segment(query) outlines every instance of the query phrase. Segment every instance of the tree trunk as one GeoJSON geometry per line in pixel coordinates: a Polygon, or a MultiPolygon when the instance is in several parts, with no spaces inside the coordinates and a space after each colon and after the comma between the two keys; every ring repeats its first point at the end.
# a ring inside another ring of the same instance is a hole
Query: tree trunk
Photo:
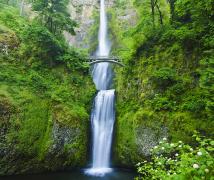
{"type": "Polygon", "coordinates": [[[160,20],[160,24],[163,25],[163,15],[157,2],[156,5],[159,15],[160,20]]]}
{"type": "Polygon", "coordinates": [[[154,0],[151,0],[151,10],[152,14],[151,12],[152,17],[152,21],[154,27],[155,25],[155,4],[154,0]]]}
{"type": "Polygon", "coordinates": [[[24,4],[24,0],[22,0],[20,6],[20,16],[23,16],[24,4]]]}
{"type": "Polygon", "coordinates": [[[174,20],[174,16],[175,6],[175,0],[170,0],[170,4],[171,14],[171,19],[174,20]]]}
{"type": "Polygon", "coordinates": [[[173,22],[175,17],[174,18],[175,5],[175,1],[177,0],[170,0],[168,1],[170,6],[171,22],[173,22]]]}
{"type": "Polygon", "coordinates": [[[54,33],[53,26],[53,19],[51,17],[50,26],[51,32],[54,33]]]}

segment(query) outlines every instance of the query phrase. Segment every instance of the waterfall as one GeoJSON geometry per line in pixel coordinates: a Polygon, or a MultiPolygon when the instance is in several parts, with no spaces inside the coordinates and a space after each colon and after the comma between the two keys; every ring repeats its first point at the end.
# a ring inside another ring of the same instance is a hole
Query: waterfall
{"type": "MultiPolygon", "coordinates": [[[[98,40],[99,40],[99,45],[96,54],[98,56],[109,56],[109,53],[111,48],[111,44],[109,40],[108,39],[108,35],[107,28],[108,30],[107,22],[107,18],[105,10],[105,0],[101,0],[100,3],[100,24],[98,40]]],[[[95,64],[92,73],[94,82],[98,90],[102,90],[109,89],[110,86],[112,82],[112,70],[109,64],[110,63],[97,63],[99,64],[95,64]]]]}
{"type": "MultiPolygon", "coordinates": [[[[112,82],[113,72],[109,63],[99,63],[94,65],[92,73],[94,82],[96,86],[97,90],[99,90],[94,100],[94,106],[92,111],[91,120],[92,131],[93,135],[92,156],[92,167],[86,171],[87,174],[92,175],[98,176],[102,176],[109,172],[111,172],[110,163],[111,146],[112,142],[113,130],[115,118],[114,104],[115,100],[115,90],[111,88],[112,82]]],[[[105,0],[100,0],[100,16],[99,41],[99,45],[96,54],[98,56],[108,56],[111,48],[111,43],[108,38],[107,18],[105,10],[105,0]]]]}

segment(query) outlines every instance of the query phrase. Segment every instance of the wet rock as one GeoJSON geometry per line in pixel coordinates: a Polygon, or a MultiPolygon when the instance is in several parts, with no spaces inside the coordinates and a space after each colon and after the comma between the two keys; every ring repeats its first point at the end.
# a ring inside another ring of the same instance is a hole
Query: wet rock
{"type": "MultiPolygon", "coordinates": [[[[89,34],[90,29],[94,24],[93,13],[99,9],[99,0],[70,0],[70,2],[68,6],[68,10],[72,19],[74,19],[78,24],[78,28],[75,29],[76,34],[77,35],[73,36],[66,32],[64,32],[64,34],[69,44],[76,47],[81,48],[89,48],[90,45],[88,44],[91,43],[87,41],[89,34]]],[[[111,7],[114,5],[115,1],[116,0],[106,0],[106,2],[105,2],[107,7],[111,7]]]]}
{"type": "Polygon", "coordinates": [[[49,150],[49,153],[54,154],[64,150],[64,146],[70,144],[74,143],[77,139],[77,138],[81,133],[79,129],[75,128],[69,128],[71,127],[61,125],[56,122],[55,121],[53,127],[52,131],[52,135],[53,143],[49,150]]]}
{"type": "Polygon", "coordinates": [[[168,136],[167,132],[167,128],[163,127],[158,131],[155,131],[155,130],[151,128],[141,127],[136,130],[136,143],[139,156],[140,155],[144,157],[146,157],[150,155],[150,149],[151,149],[155,146],[164,138],[168,136]]]}
{"type": "Polygon", "coordinates": [[[77,47],[83,48],[87,48],[90,46],[85,41],[89,32],[90,27],[93,25],[94,21],[93,16],[92,18],[93,12],[93,11],[97,9],[99,6],[98,1],[96,0],[71,0],[68,6],[68,10],[72,19],[74,19],[78,24],[78,28],[75,29],[76,35],[74,36],[70,35],[68,32],[64,32],[65,37],[70,45],[77,47]]]}

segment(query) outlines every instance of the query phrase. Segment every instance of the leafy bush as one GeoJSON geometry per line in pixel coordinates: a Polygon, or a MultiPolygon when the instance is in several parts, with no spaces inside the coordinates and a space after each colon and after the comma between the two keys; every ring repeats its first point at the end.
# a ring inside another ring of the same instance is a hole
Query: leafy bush
{"type": "Polygon", "coordinates": [[[62,34],[63,31],[66,31],[73,35],[75,34],[74,28],[78,25],[77,24],[74,20],[71,19],[69,12],[68,12],[66,7],[67,7],[69,1],[65,0],[50,2],[42,0],[36,0],[32,2],[32,9],[38,13],[38,17],[37,18],[42,25],[46,27],[50,32],[56,35],[58,34],[62,34]]]}
{"type": "Polygon", "coordinates": [[[162,110],[171,110],[176,108],[175,105],[175,103],[171,101],[166,97],[161,97],[157,95],[152,102],[152,104],[155,110],[159,111],[162,110]]]}
{"type": "Polygon", "coordinates": [[[0,10],[1,8],[0,15],[0,23],[1,25],[5,25],[6,27],[10,28],[17,33],[18,36],[20,32],[25,26],[26,24],[26,19],[22,18],[20,18],[18,9],[14,8],[10,6],[6,6],[2,4],[0,4],[0,10]]]}
{"type": "Polygon", "coordinates": [[[158,88],[164,90],[168,87],[172,85],[176,82],[176,73],[173,69],[166,67],[162,68],[158,69],[160,70],[154,71],[154,72],[151,77],[152,82],[155,84],[156,88],[158,88]]]}
{"type": "Polygon", "coordinates": [[[161,140],[158,145],[151,149],[151,158],[149,161],[145,161],[137,164],[137,168],[140,175],[136,180],[143,179],[165,179],[163,180],[171,179],[175,179],[184,180],[193,179],[197,180],[202,179],[213,179],[214,170],[213,172],[214,160],[213,156],[214,148],[214,141],[210,139],[202,138],[195,134],[193,137],[197,140],[193,147],[180,141],[176,143],[169,143],[165,137],[162,142],[161,140]]]}
{"type": "Polygon", "coordinates": [[[182,106],[182,109],[184,110],[193,111],[191,112],[196,112],[200,113],[200,112],[204,111],[205,107],[205,100],[204,100],[202,95],[200,96],[196,94],[195,94],[191,96],[188,96],[185,100],[185,101],[182,106]]]}
{"type": "Polygon", "coordinates": [[[45,63],[52,63],[58,59],[58,58],[63,52],[64,51],[62,43],[58,40],[57,40],[55,36],[49,32],[46,28],[36,24],[32,24],[32,25],[27,26],[24,30],[22,34],[22,56],[26,59],[31,59],[32,61],[37,60],[42,60],[47,62],[45,63]]]}

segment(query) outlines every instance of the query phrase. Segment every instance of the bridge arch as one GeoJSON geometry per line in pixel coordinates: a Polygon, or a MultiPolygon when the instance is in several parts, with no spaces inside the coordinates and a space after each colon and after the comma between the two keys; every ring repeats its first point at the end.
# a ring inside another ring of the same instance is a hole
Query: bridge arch
{"type": "Polygon", "coordinates": [[[88,61],[89,65],[91,65],[104,62],[117,64],[117,65],[121,66],[125,66],[119,58],[115,57],[90,57],[88,61]]]}

